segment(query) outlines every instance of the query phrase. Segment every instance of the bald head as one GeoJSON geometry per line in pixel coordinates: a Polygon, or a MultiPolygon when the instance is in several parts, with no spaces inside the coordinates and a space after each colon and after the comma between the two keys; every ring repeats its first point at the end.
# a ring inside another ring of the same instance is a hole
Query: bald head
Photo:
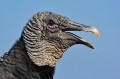
{"type": "Polygon", "coordinates": [[[97,35],[98,36],[100,36],[99,32],[95,27],[87,26],[86,25],[77,23],[72,21],[66,17],[56,14],[49,12],[40,12],[36,14],[28,21],[28,22],[24,28],[22,33],[23,41],[24,41],[27,52],[27,53],[30,58],[36,65],[41,66],[47,65],[52,67],[56,65],[56,64],[60,59],[65,51],[70,47],[73,45],[78,44],[82,44],[87,46],[93,49],[94,48],[92,44],[86,41],[80,37],[75,35],[69,32],[65,32],[68,31],[82,31],[91,32],[97,35]]]}

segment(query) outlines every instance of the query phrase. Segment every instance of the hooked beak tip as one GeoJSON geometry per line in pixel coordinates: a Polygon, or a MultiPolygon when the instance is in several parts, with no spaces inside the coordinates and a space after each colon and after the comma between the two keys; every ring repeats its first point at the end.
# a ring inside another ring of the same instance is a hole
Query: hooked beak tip
{"type": "Polygon", "coordinates": [[[95,28],[94,28],[92,33],[93,33],[99,38],[100,38],[100,34],[99,31],[95,28]]]}
{"type": "Polygon", "coordinates": [[[100,34],[97,28],[93,27],[90,27],[92,28],[86,31],[88,32],[92,32],[94,34],[99,38],[100,38],[100,34]]]}

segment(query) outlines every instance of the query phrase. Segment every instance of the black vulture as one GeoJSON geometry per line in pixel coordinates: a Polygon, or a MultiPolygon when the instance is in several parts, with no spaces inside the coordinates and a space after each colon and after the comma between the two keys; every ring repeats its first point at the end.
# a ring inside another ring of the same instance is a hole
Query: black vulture
{"type": "Polygon", "coordinates": [[[1,57],[0,58],[0,79],[53,79],[55,68],[56,62],[57,64],[63,54],[67,49],[73,45],[78,44],[82,44],[94,49],[93,45],[88,42],[82,38],[72,33],[68,32],[69,31],[82,31],[91,32],[97,35],[98,38],[100,36],[99,32],[96,28],[91,26],[87,26],[83,24],[77,23],[72,21],[66,17],[50,12],[39,12],[33,16],[27,23],[25,27],[24,27],[20,37],[11,48],[8,52],[7,52],[1,57]]]}

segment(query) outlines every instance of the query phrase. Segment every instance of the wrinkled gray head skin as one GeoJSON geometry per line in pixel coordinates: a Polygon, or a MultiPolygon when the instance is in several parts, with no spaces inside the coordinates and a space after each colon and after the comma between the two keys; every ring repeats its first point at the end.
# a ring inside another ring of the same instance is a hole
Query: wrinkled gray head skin
{"type": "Polygon", "coordinates": [[[51,12],[40,12],[36,14],[28,21],[28,22],[24,28],[22,33],[23,41],[24,41],[27,52],[27,53],[30,58],[36,65],[41,66],[47,65],[53,67],[55,66],[58,61],[59,61],[63,54],[67,49],[73,45],[78,44],[82,44],[87,46],[93,49],[94,48],[93,45],[86,41],[80,37],[73,34],[69,32],[65,32],[68,31],[82,31],[91,32],[95,34],[99,37],[100,35],[98,30],[94,27],[92,27],[77,23],[70,20],[66,17],[56,14],[55,14],[51,12]]]}

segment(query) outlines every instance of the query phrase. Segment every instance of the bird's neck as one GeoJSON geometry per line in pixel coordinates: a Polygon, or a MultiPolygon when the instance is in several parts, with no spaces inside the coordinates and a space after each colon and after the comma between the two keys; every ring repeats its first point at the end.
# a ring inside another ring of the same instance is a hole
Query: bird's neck
{"type": "Polygon", "coordinates": [[[3,59],[5,63],[10,63],[9,67],[10,66],[13,67],[15,71],[14,73],[19,76],[24,76],[30,79],[32,78],[32,79],[36,78],[34,79],[47,79],[45,78],[49,79],[53,79],[54,71],[55,67],[43,66],[38,66],[33,63],[30,59],[26,52],[23,41],[21,39],[17,41],[13,46],[8,53],[7,53],[1,58],[3,59]]]}

